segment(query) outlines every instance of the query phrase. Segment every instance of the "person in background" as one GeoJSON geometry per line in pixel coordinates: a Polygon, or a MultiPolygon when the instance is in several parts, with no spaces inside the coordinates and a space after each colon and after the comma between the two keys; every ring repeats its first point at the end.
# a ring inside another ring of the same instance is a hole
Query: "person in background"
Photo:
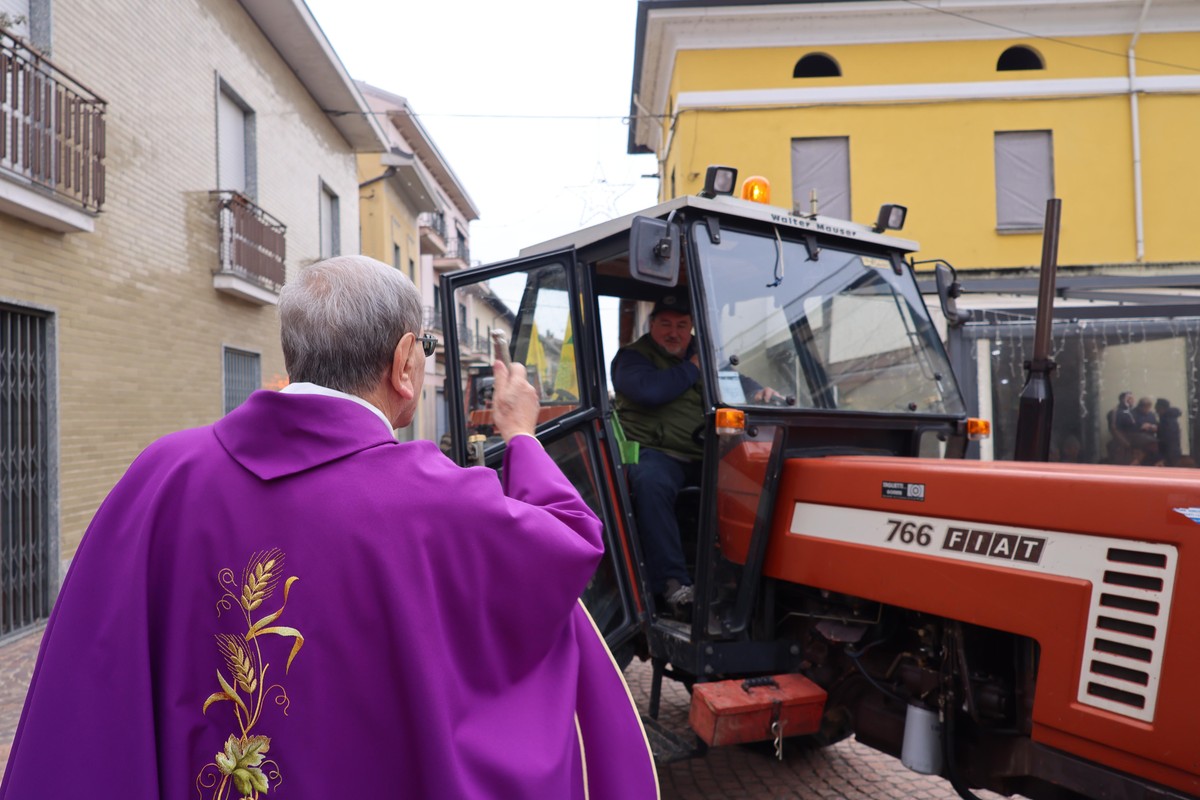
{"type": "Polygon", "coordinates": [[[460,469],[426,441],[399,443],[392,430],[411,424],[435,339],[421,332],[421,294],[402,273],[368,257],[347,256],[316,263],[283,288],[279,300],[282,343],[290,384],[283,392],[260,391],[215,424],[166,436],[141,453],[99,509],[82,540],[49,621],[0,792],[3,799],[105,797],[223,800],[230,798],[657,798],[657,775],[637,710],[603,640],[578,600],[604,552],[600,522],[533,436],[539,404],[522,366],[494,363],[494,423],[507,444],[502,480],[493,469],[460,469]]]}
{"type": "Polygon", "coordinates": [[[1158,398],[1155,404],[1158,419],[1157,434],[1159,456],[1163,465],[1172,467],[1179,466],[1182,458],[1180,417],[1181,410],[1172,406],[1166,398],[1158,398]]]}
{"type": "Polygon", "coordinates": [[[1154,400],[1149,397],[1141,397],[1132,411],[1135,422],[1140,430],[1150,434],[1157,433],[1158,417],[1154,409],[1154,400]]]}
{"type": "Polygon", "coordinates": [[[1124,391],[1119,394],[1117,406],[1107,412],[1107,421],[1110,438],[1107,444],[1107,463],[1116,464],[1129,464],[1133,457],[1133,449],[1128,436],[1136,427],[1131,414],[1132,398],[1132,392],[1124,391]]]}
{"type": "Polygon", "coordinates": [[[1136,408],[1133,393],[1126,390],[1119,395],[1119,403],[1114,415],[1114,438],[1124,440],[1129,449],[1129,455],[1122,463],[1137,464],[1153,464],[1157,457],[1157,449],[1156,426],[1145,414],[1153,415],[1152,402],[1147,398],[1143,398],[1136,408]]]}
{"type": "Polygon", "coordinates": [[[1065,463],[1082,463],[1083,459],[1082,452],[1082,446],[1078,437],[1073,434],[1068,434],[1063,438],[1060,446],[1051,448],[1050,461],[1059,461],[1065,463]]]}

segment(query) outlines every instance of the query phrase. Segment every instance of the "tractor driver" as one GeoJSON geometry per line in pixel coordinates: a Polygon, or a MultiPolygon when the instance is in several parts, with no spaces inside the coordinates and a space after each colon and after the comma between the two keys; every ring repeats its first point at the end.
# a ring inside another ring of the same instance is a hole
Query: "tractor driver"
{"type": "MultiPolygon", "coordinates": [[[[703,447],[694,434],[703,423],[704,414],[699,365],[692,334],[692,320],[686,295],[667,295],[656,303],[651,313],[648,333],[617,351],[610,369],[616,396],[616,409],[627,439],[640,442],[639,462],[629,467],[635,517],[644,550],[651,591],[663,597],[670,609],[678,615],[693,602],[693,588],[683,553],[680,533],[674,510],[677,497],[684,486],[699,485],[703,447]]],[[[775,391],[744,379],[755,402],[769,401],[778,395],[775,391]]]]}

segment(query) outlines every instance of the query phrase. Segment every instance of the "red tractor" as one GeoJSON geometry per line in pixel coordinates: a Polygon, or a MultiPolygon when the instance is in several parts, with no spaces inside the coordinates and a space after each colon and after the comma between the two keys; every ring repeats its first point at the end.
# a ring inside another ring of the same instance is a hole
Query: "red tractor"
{"type": "MultiPolygon", "coordinates": [[[[910,265],[917,244],[888,234],[904,213],[888,206],[875,226],[793,213],[709,190],[526,249],[518,259],[443,276],[443,308],[456,309],[485,294],[505,307],[510,358],[531,365],[545,400],[538,436],[604,522],[608,553],[583,598],[622,665],[635,656],[652,660],[656,691],[665,676],[693,689],[693,724],[709,744],[795,737],[820,745],[851,735],[918,770],[945,775],[964,798],[975,787],[1037,799],[1200,797],[1200,682],[1191,677],[1200,661],[1200,482],[1185,471],[1093,465],[981,461],[963,458],[976,431],[910,265]],[[696,592],[691,615],[681,620],[657,602],[649,589],[626,473],[630,456],[614,409],[607,367],[617,348],[640,336],[653,303],[667,291],[689,295],[700,359],[704,405],[702,478],[678,509],[696,592]],[[782,403],[756,402],[741,389],[740,375],[777,390],[782,403]]],[[[487,465],[499,467],[504,443],[492,437],[486,409],[468,412],[463,392],[475,355],[447,325],[449,451],[462,464],[473,448],[487,465]]]]}

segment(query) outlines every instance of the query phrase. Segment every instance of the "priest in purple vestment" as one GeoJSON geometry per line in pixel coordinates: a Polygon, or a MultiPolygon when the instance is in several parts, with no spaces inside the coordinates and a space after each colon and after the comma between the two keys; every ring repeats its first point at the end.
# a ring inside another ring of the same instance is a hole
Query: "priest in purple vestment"
{"type": "Polygon", "coordinates": [[[214,425],[165,436],[138,457],[99,509],[81,543],[50,619],[0,792],[2,800],[37,798],[509,798],[653,799],[659,794],[652,757],[632,698],[602,639],[578,599],[603,553],[600,523],[533,436],[539,402],[520,365],[495,364],[495,424],[507,444],[502,480],[490,468],[458,468],[431,442],[397,443],[392,430],[412,422],[432,342],[422,334],[420,293],[398,270],[354,255],[313,264],[282,290],[279,306],[285,360],[292,383],[283,392],[259,391],[214,425]]]}

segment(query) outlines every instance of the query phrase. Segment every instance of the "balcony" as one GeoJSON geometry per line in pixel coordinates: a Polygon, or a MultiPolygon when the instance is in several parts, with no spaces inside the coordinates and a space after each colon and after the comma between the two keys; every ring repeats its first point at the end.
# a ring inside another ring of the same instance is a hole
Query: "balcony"
{"type": "Polygon", "coordinates": [[[435,271],[442,272],[459,269],[464,269],[470,266],[469,248],[465,240],[459,239],[448,245],[441,255],[435,253],[433,259],[433,266],[435,271]]]}
{"type": "Polygon", "coordinates": [[[486,335],[477,335],[465,326],[458,325],[458,344],[460,357],[464,364],[473,365],[490,364],[492,360],[491,342],[486,335]]]}
{"type": "Polygon", "coordinates": [[[444,212],[423,212],[418,217],[418,223],[420,231],[420,246],[421,252],[431,254],[436,258],[446,251],[446,224],[444,212]]]}
{"type": "Polygon", "coordinates": [[[58,232],[93,231],[95,217],[105,201],[105,102],[24,42],[0,31],[0,211],[58,232]]]}
{"type": "Polygon", "coordinates": [[[442,316],[440,309],[430,306],[425,306],[423,309],[423,326],[426,331],[442,331],[442,316]]]}
{"type": "Polygon", "coordinates": [[[233,191],[213,191],[212,196],[218,200],[219,254],[219,266],[214,272],[214,288],[222,292],[259,305],[273,305],[277,303],[279,292],[285,281],[286,227],[243,195],[233,191]]]}

